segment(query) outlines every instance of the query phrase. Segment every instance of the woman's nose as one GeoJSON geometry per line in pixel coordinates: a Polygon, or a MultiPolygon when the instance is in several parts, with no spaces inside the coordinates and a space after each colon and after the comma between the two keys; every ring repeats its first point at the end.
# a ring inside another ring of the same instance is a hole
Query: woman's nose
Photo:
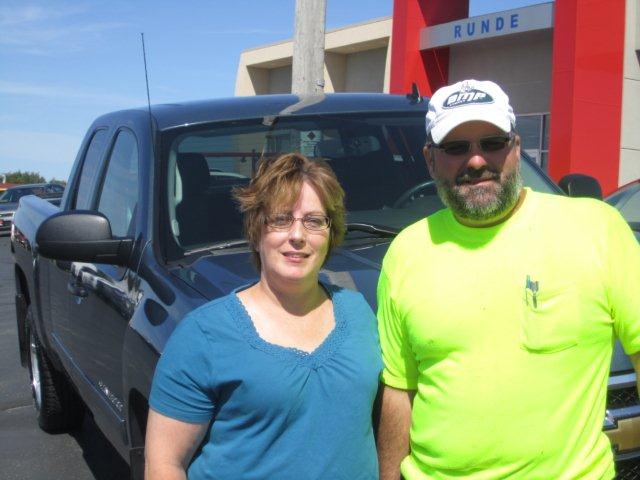
{"type": "Polygon", "coordinates": [[[306,232],[301,220],[296,219],[290,228],[289,233],[289,240],[292,242],[299,243],[304,242],[305,238],[306,232]]]}

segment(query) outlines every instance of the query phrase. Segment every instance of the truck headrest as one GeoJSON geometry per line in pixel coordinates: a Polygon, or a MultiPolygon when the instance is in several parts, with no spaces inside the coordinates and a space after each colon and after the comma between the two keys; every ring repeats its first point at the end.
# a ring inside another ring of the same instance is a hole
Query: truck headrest
{"type": "Polygon", "coordinates": [[[209,184],[209,167],[204,155],[197,153],[180,153],[177,158],[177,165],[182,181],[182,186],[183,196],[186,197],[202,193],[206,190],[209,184]]]}

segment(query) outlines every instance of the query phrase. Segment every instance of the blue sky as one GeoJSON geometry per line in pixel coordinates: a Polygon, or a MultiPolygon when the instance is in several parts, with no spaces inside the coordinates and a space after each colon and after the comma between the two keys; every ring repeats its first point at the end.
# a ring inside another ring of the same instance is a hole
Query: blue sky
{"type": "MultiPolygon", "coordinates": [[[[147,104],[139,32],[145,33],[152,103],[233,96],[240,52],[248,48],[291,38],[293,34],[295,0],[186,0],[179,2],[166,0],[112,1],[2,0],[0,4],[0,173],[18,170],[37,171],[47,178],[66,179],[85,131],[95,117],[107,112],[147,104]]],[[[327,30],[391,14],[393,0],[327,0],[327,30]]],[[[470,16],[478,15],[542,2],[538,0],[470,0],[470,16]]]]}

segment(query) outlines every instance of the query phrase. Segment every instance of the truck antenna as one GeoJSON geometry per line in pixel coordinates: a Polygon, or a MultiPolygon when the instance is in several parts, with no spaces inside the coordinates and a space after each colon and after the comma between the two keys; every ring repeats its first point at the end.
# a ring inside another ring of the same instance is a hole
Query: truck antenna
{"type": "Polygon", "coordinates": [[[150,98],[149,85],[146,56],[146,51],[144,39],[144,33],[141,32],[141,40],[142,44],[143,58],[145,74],[146,87],[147,99],[148,110],[150,131],[152,138],[152,146],[154,153],[155,158],[155,142],[152,116],[150,98]]]}
{"type": "Polygon", "coordinates": [[[406,97],[413,104],[422,102],[423,100],[422,96],[421,96],[417,85],[415,81],[412,84],[412,89],[411,93],[407,94],[406,97]]]}

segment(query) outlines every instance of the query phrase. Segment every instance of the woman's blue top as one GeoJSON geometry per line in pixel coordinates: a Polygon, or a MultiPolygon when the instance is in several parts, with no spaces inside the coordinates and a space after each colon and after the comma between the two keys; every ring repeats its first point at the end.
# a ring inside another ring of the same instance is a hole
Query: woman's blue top
{"type": "Polygon", "coordinates": [[[332,286],[325,286],[333,301],[335,328],[315,351],[310,353],[269,343],[259,336],[250,317],[235,292],[201,306],[186,316],[171,336],[157,366],[150,398],[150,407],[165,416],[191,423],[211,422],[210,427],[188,470],[189,479],[241,480],[246,479],[320,479],[335,480],[378,479],[378,467],[371,420],[372,410],[382,364],[375,316],[360,293],[332,286]]]}

